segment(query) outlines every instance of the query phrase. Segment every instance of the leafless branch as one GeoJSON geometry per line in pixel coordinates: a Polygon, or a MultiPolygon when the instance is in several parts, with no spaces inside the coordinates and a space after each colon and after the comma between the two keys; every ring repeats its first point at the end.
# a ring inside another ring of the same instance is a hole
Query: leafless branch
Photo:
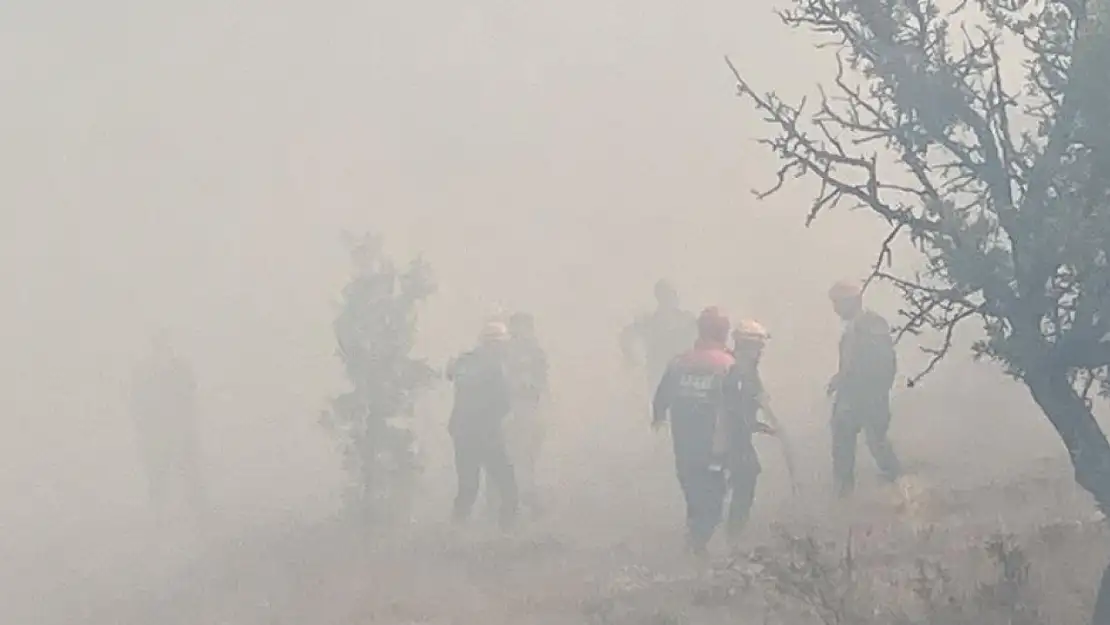
{"type": "Polygon", "coordinates": [[[955,330],[962,322],[979,313],[974,309],[969,309],[954,315],[944,326],[944,338],[941,346],[937,348],[920,347],[922,351],[931,355],[929,362],[920,372],[907,379],[906,387],[913,388],[922,380],[931,373],[943,358],[947,356],[953,346],[953,341],[955,330]]]}
{"type": "Polygon", "coordinates": [[[767,120],[781,129],[782,134],[774,139],[766,139],[759,141],[769,147],[785,161],[776,174],[776,183],[770,188],[755,194],[762,200],[781,190],[788,176],[810,174],[818,178],[821,188],[807,216],[808,225],[824,210],[838,205],[848,198],[858,202],[854,207],[865,207],[882,216],[890,223],[902,223],[917,232],[939,232],[939,224],[915,215],[910,207],[892,206],[883,201],[879,193],[883,187],[878,174],[877,160],[874,156],[863,158],[849,155],[843,152],[843,147],[828,149],[825,143],[810,137],[800,127],[805,101],[796,108],[785,105],[773,94],[762,96],[756,93],[743,78],[730,59],[726,56],[725,60],[737,83],[740,97],[748,97],[767,120]],[[838,173],[837,167],[848,168],[862,175],[864,182],[857,184],[846,183],[838,173]]]}
{"type": "Polygon", "coordinates": [[[881,243],[880,250],[871,272],[864,281],[862,287],[865,290],[875,279],[880,278],[884,266],[889,268],[893,263],[893,256],[892,245],[895,240],[904,226],[905,225],[900,223],[895,225],[881,243]]]}

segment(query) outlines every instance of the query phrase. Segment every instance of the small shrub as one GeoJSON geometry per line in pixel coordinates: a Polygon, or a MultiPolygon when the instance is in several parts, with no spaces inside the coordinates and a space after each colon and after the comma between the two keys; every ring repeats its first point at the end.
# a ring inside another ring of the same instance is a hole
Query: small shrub
{"type": "Polygon", "coordinates": [[[433,384],[435,373],[425,362],[411,355],[416,336],[417,307],[435,291],[428,266],[418,258],[401,271],[383,254],[381,238],[368,234],[347,240],[354,267],[353,276],[342,293],[342,309],[334,324],[339,356],[352,389],[334,399],[320,419],[338,441],[345,467],[351,479],[347,494],[348,507],[361,516],[375,521],[407,517],[415,478],[418,472],[415,436],[405,421],[411,417],[416,399],[433,384]]]}

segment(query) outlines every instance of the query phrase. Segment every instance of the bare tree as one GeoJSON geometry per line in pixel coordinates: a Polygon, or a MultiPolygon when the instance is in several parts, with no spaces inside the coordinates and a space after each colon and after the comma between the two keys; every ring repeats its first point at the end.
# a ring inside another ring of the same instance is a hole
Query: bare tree
{"type": "MultiPolygon", "coordinates": [[[[974,345],[975,355],[994,360],[1025,385],[1068,449],[1078,483],[1110,514],[1110,444],[1091,413],[1092,399],[1110,394],[1110,264],[1110,45],[1108,0],[967,0],[945,12],[936,0],[796,0],[780,16],[787,25],[817,33],[835,50],[839,71],[813,108],[789,105],[773,93],[756,92],[729,61],[743,97],[776,129],[764,142],[782,161],[777,183],[760,197],[772,195],[791,177],[810,177],[820,184],[806,222],[839,205],[869,211],[890,225],[890,233],[880,244],[871,278],[891,282],[904,298],[897,338],[932,330],[942,337],[938,345],[922,348],[932,355],[928,366],[909,381],[915,384],[950,351],[954,330],[966,321],[981,324],[986,337],[974,345]],[[915,270],[895,271],[891,256],[895,241],[908,240],[924,257],[915,270]],[[1024,60],[1022,80],[1007,83],[1004,58],[1024,60]]],[[[1110,592],[1101,592],[1095,622],[1110,622],[1110,592]]]]}
{"type": "Polygon", "coordinates": [[[354,275],[343,292],[343,307],[334,325],[339,355],[353,389],[336,398],[322,416],[322,423],[333,432],[339,442],[345,465],[351,477],[348,502],[354,511],[373,520],[394,520],[407,515],[414,479],[418,471],[414,434],[404,421],[411,416],[417,397],[432,385],[436,374],[425,362],[410,356],[416,336],[416,315],[418,306],[435,291],[427,265],[417,258],[402,272],[383,254],[381,237],[364,235],[347,241],[354,264],[354,275]]]}

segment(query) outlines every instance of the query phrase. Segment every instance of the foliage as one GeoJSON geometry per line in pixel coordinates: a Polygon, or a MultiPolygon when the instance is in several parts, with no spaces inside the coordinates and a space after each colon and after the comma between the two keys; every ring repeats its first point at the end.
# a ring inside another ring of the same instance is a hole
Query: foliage
{"type": "Polygon", "coordinates": [[[950,346],[953,329],[967,319],[980,319],[988,335],[976,348],[979,354],[1000,360],[1013,375],[1023,375],[1043,356],[1070,367],[1081,378],[1104,377],[1110,360],[1110,343],[1101,342],[1110,324],[1098,311],[1110,298],[1106,251],[1110,238],[1110,143],[1107,136],[1108,46],[1080,3],[1059,1],[983,0],[976,10],[965,3],[946,15],[935,0],[796,0],[793,9],[780,13],[785,23],[826,35],[837,49],[838,70],[832,94],[822,89],[820,104],[812,114],[786,104],[773,93],[761,96],[737,73],[741,93],[780,130],[777,136],[764,141],[783,161],[778,183],[764,197],[780,189],[789,174],[815,176],[822,186],[808,213],[810,222],[822,211],[845,203],[874,212],[892,226],[871,275],[897,285],[907,302],[901,334],[930,328],[943,330],[945,343],[933,351],[935,364],[950,346]],[[925,268],[908,275],[890,273],[892,242],[906,236],[925,256],[925,268]],[[1019,44],[1026,52],[1025,83],[1017,87],[1006,84],[1002,48],[1019,44]],[[974,28],[952,24],[952,16],[988,24],[974,28]]]}
{"type": "Polygon", "coordinates": [[[352,390],[335,398],[322,417],[322,423],[337,437],[351,481],[348,501],[354,509],[377,520],[405,514],[414,479],[418,472],[415,436],[404,421],[412,415],[416,398],[433,384],[435,373],[425,362],[411,355],[416,336],[417,309],[435,290],[429,267],[420,259],[414,260],[402,271],[383,253],[381,237],[368,234],[356,239],[351,237],[347,240],[354,266],[353,276],[342,292],[342,310],[333,325],[338,344],[337,355],[341,359],[352,390]]]}
{"type": "MultiPolygon", "coordinates": [[[[742,96],[762,112],[777,134],[763,141],[782,161],[777,182],[762,198],[782,188],[788,176],[815,178],[820,183],[807,220],[842,204],[871,212],[891,226],[868,280],[887,280],[900,290],[905,304],[896,338],[932,329],[944,337],[924,370],[909,380],[912,386],[949,352],[956,327],[976,319],[985,333],[974,347],[975,355],[992,359],[1025,384],[1068,450],[1078,483],[1092,494],[1104,513],[1110,513],[1110,444],[1090,411],[1093,394],[1110,395],[1110,290],[1110,42],[1108,0],[965,0],[946,13],[937,0],[793,0],[793,7],[779,14],[786,24],[820,34],[836,52],[838,70],[830,92],[823,89],[816,110],[786,104],[776,94],[758,94],[730,62],[742,96]],[[893,271],[892,248],[902,238],[921,252],[925,262],[912,271],[893,271]],[[1024,81],[1013,86],[1005,59],[1023,59],[1024,81]]],[[[1096,609],[1096,622],[1110,622],[1110,572],[1107,568],[1096,609]]]]}
{"type": "MultiPolygon", "coordinates": [[[[1101,312],[1110,302],[1110,95],[1110,49],[1103,20],[1091,18],[1087,6],[1068,0],[981,0],[975,7],[964,3],[946,15],[936,0],[795,0],[793,9],[780,13],[785,23],[824,35],[837,51],[838,69],[832,94],[822,88],[819,106],[809,115],[772,94],[759,95],[733,67],[740,91],[777,129],[777,135],[763,141],[782,161],[777,184],[761,196],[776,192],[790,175],[815,177],[821,185],[807,219],[840,205],[868,210],[891,225],[869,278],[893,282],[905,299],[897,339],[932,328],[945,336],[925,370],[911,379],[911,385],[927,374],[950,349],[954,332],[964,321],[978,319],[985,332],[974,352],[1000,362],[1008,373],[1025,382],[1073,455],[1079,480],[1106,509],[1110,504],[1110,447],[1089,412],[1094,390],[1110,391],[1110,316],[1101,312]],[[924,255],[924,267],[907,273],[892,271],[892,244],[904,237],[924,255]],[[1002,48],[1020,46],[1025,51],[1025,82],[1019,87],[1008,86],[1002,48]],[[974,28],[952,24],[953,16],[987,25],[974,28]]],[[[1100,4],[1091,15],[1107,13],[1100,4]]]]}

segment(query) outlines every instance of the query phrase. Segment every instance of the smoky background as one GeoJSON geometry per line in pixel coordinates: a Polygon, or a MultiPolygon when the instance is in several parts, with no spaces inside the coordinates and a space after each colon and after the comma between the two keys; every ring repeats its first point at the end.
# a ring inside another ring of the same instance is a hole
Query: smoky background
{"type": "MultiPolygon", "coordinates": [[[[647,409],[636,396],[641,378],[620,368],[616,334],[636,314],[650,307],[654,280],[671,278],[689,310],[718,303],[732,315],[758,317],[774,334],[763,371],[783,421],[814,442],[807,448],[815,468],[825,463],[823,387],[835,366],[838,325],[825,297],[832,280],[866,275],[885,230],[863,215],[840,213],[803,227],[810,197],[801,186],[761,203],[748,191],[772,184],[777,163],[752,140],[763,132],[759,119],[734,97],[725,53],[754,81],[794,98],[810,92],[832,63],[801,35],[781,28],[768,3],[574,0],[554,4],[413,2],[399,3],[208,1],[185,3],[14,1],[0,8],[0,249],[6,296],[0,310],[0,567],[14,607],[71,591],[141,558],[150,524],[127,402],[129,378],[153,331],[164,327],[198,374],[204,470],[222,534],[235,535],[253,527],[321,518],[335,511],[342,477],[336,452],[316,418],[329,397],[344,388],[330,327],[349,268],[341,230],[380,232],[399,262],[422,253],[441,287],[421,316],[419,352],[437,365],[472,342],[483,317],[496,306],[532,311],[552,361],[558,424],[550,465],[572,464],[583,482],[630,479],[591,469],[588,460],[637,449],[666,466],[666,449],[646,434],[647,409]]],[[[1031,455],[1059,456],[1062,451],[1022,390],[959,353],[921,388],[898,396],[894,438],[911,460],[961,463],[980,473],[1005,472],[1031,455]]],[[[416,418],[433,482],[451,481],[443,432],[448,389],[444,386],[423,402],[416,418]]],[[[893,319],[898,300],[879,288],[868,305],[893,319]]],[[[925,362],[911,339],[899,350],[907,373],[925,362]]],[[[673,484],[660,484],[652,496],[675,499],[673,484]]]]}

